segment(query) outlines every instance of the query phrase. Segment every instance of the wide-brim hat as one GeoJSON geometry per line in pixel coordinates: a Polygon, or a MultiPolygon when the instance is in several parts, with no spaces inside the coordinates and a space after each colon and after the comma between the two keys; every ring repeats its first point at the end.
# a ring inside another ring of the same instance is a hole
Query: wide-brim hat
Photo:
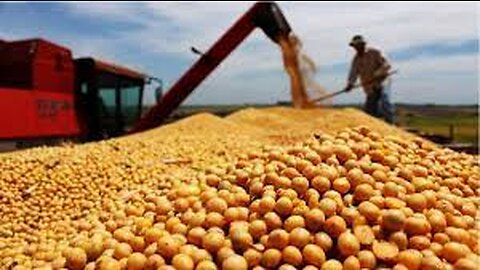
{"type": "Polygon", "coordinates": [[[366,44],[366,42],[364,38],[362,37],[364,36],[359,35],[355,35],[352,39],[349,44],[351,46],[361,45],[362,44],[366,44]]]}

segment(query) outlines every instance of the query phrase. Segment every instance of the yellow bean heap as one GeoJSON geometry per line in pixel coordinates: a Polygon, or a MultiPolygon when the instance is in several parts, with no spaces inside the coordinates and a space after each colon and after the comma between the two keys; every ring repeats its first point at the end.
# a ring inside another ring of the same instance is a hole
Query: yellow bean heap
{"type": "Polygon", "coordinates": [[[263,111],[243,111],[224,119],[206,115],[196,116],[162,128],[123,138],[84,145],[34,149],[0,156],[0,269],[294,269],[477,269],[480,264],[480,171],[478,157],[443,149],[355,112],[350,123],[321,124],[322,111],[300,111],[275,108],[263,111]],[[278,119],[255,126],[254,121],[278,119]]]}

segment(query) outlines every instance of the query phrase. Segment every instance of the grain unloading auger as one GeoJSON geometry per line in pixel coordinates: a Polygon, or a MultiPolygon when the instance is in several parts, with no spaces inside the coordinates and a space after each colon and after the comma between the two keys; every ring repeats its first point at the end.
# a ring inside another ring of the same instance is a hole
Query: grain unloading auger
{"type": "Polygon", "coordinates": [[[305,93],[300,73],[294,48],[289,39],[291,29],[280,9],[275,3],[267,2],[257,2],[225,32],[226,33],[214,43],[209,50],[204,53],[198,52],[201,56],[188,71],[187,70],[162,98],[158,104],[147,112],[137,123],[132,130],[132,132],[137,132],[153,128],[160,125],[193,91],[230,53],[258,27],[273,41],[281,47],[286,70],[290,77],[292,92],[292,98],[295,107],[302,107],[303,98],[305,93]]]}

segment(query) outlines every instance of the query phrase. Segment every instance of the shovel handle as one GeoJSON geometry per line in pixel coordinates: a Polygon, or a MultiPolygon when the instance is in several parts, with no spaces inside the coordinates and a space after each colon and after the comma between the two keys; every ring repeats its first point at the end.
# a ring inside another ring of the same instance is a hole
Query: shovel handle
{"type": "MultiPolygon", "coordinates": [[[[317,98],[312,100],[312,102],[317,102],[333,97],[343,93],[349,92],[345,90],[339,90],[341,91],[334,92],[330,94],[317,98]]],[[[390,72],[388,72],[386,77],[388,77],[398,72],[398,70],[394,70],[390,72]]],[[[357,83],[351,88],[353,89],[361,87],[362,85],[361,83],[357,83]]],[[[377,81],[375,80],[373,80],[364,85],[368,86],[377,81]]]]}
{"type": "Polygon", "coordinates": [[[334,92],[329,94],[312,100],[314,102],[318,102],[332,97],[336,96],[345,92],[348,92],[345,90],[339,90],[341,91],[334,92]]]}

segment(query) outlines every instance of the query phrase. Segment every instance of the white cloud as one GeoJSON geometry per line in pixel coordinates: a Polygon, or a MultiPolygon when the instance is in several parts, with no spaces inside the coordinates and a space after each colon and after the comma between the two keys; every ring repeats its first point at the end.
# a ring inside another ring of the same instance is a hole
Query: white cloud
{"type": "Polygon", "coordinates": [[[115,21],[119,22],[124,21],[142,23],[147,22],[147,19],[140,15],[145,11],[143,4],[128,2],[108,2],[103,1],[87,2],[79,1],[81,2],[66,2],[69,11],[74,15],[87,19],[93,18],[98,19],[115,21]]]}
{"type": "Polygon", "coordinates": [[[362,3],[351,6],[347,3],[330,4],[330,8],[322,9],[322,3],[306,3],[302,5],[289,4],[292,6],[285,5],[285,12],[297,32],[304,38],[306,49],[317,59],[321,62],[337,62],[353,52],[347,46],[348,41],[354,33],[363,33],[373,46],[377,46],[390,51],[415,45],[436,42],[440,40],[460,40],[477,36],[477,16],[472,3],[362,3]]]}
{"type": "Polygon", "coordinates": [[[433,102],[446,103],[473,103],[478,102],[478,85],[479,81],[478,74],[478,57],[469,55],[467,56],[454,56],[430,59],[426,59],[422,61],[412,61],[402,62],[399,66],[401,71],[397,77],[397,87],[399,90],[394,97],[398,100],[407,100],[418,103],[429,103],[433,102]]]}
{"type": "Polygon", "coordinates": [[[428,58],[421,61],[407,61],[398,63],[398,67],[400,71],[398,75],[405,76],[422,76],[423,73],[427,73],[432,72],[445,74],[452,73],[466,73],[475,71],[476,68],[478,68],[478,57],[470,55],[459,55],[457,56],[444,56],[440,58],[428,58]]]}
{"type": "MultiPolygon", "coordinates": [[[[417,44],[431,43],[440,40],[460,40],[477,35],[477,16],[474,3],[366,3],[280,2],[280,6],[293,28],[303,39],[307,51],[322,63],[338,62],[351,53],[347,45],[348,41],[354,33],[364,33],[371,43],[391,51],[417,44]]],[[[143,24],[143,29],[123,34],[125,40],[142,41],[146,48],[159,53],[176,53],[188,57],[188,48],[193,45],[206,49],[251,6],[252,2],[147,2],[133,5],[129,3],[73,3],[70,8],[76,13],[104,19],[119,20],[143,24]]],[[[262,46],[269,41],[257,35],[253,40],[262,46]]]]}
{"type": "MultiPolygon", "coordinates": [[[[354,33],[363,33],[373,46],[389,51],[438,42],[455,42],[478,37],[478,6],[473,3],[436,3],[424,2],[418,3],[402,2],[388,3],[370,2],[366,3],[322,2],[281,2],[279,4],[295,32],[303,38],[305,49],[321,67],[331,64],[350,60],[354,53],[346,44],[354,33]]],[[[124,44],[130,44],[159,56],[170,54],[193,62],[197,57],[189,51],[190,45],[206,51],[253,3],[251,2],[154,2],[136,3],[80,3],[68,4],[72,13],[106,20],[130,22],[142,25],[140,29],[118,33],[118,41],[124,44]]],[[[288,88],[288,82],[284,76],[276,80],[271,77],[269,81],[256,77],[247,82],[241,80],[244,75],[270,71],[278,75],[282,68],[279,50],[258,30],[203,84],[189,100],[197,102],[223,99],[218,96],[222,91],[218,89],[238,89],[249,87],[258,93],[260,84],[264,89],[270,83],[273,87],[288,88]]],[[[469,61],[469,57],[444,57],[437,59],[419,59],[398,64],[403,75],[417,78],[427,71],[432,74],[440,72],[478,72],[478,62],[469,61]]],[[[419,91],[426,88],[439,89],[444,92],[429,91],[445,97],[445,87],[454,85],[444,83],[440,85],[438,80],[433,79],[429,82],[421,82],[409,81],[411,91],[419,91]]],[[[320,74],[319,79],[333,91],[338,89],[344,83],[344,74],[326,77],[320,74]]],[[[418,95],[395,95],[397,101],[415,101],[422,98],[418,95]]],[[[467,100],[479,90],[469,84],[461,83],[467,87],[463,96],[467,100]]],[[[245,89],[244,94],[230,94],[241,101],[249,101],[252,97],[245,89]]],[[[361,94],[352,94],[350,98],[340,98],[339,101],[361,100],[361,94]]],[[[169,82],[181,75],[174,78],[164,78],[169,82]]],[[[270,100],[259,96],[260,101],[270,100]]],[[[96,47],[102,47],[100,40],[96,47]]],[[[406,87],[406,83],[397,83],[406,87]]]]}

